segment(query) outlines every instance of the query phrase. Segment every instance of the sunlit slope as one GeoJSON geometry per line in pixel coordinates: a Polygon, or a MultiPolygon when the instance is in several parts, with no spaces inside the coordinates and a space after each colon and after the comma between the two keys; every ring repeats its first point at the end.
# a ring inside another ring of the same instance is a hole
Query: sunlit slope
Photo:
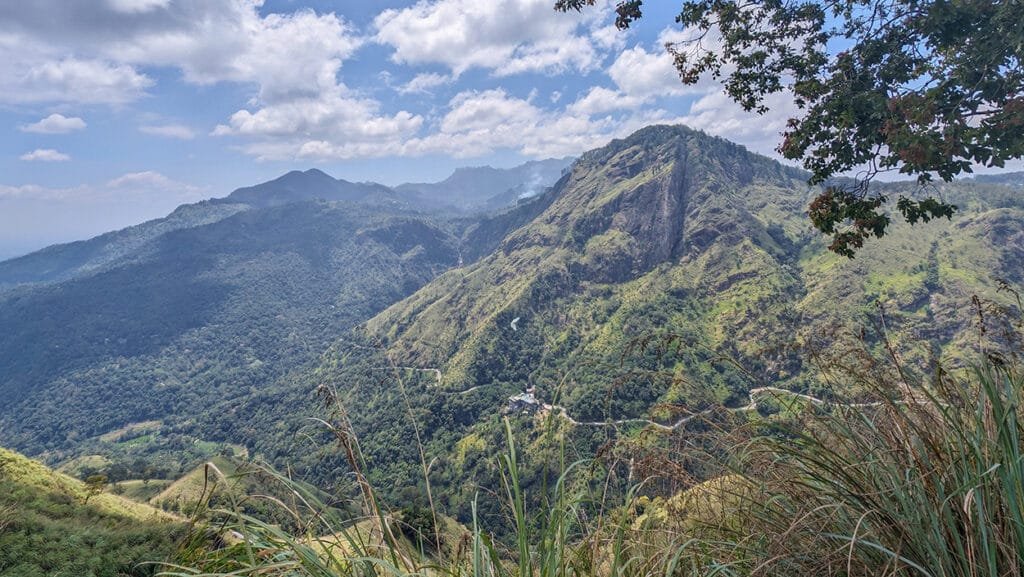
{"type": "Polygon", "coordinates": [[[184,521],[145,504],[107,493],[91,494],[83,482],[53,471],[39,463],[5,449],[0,449],[0,575],[151,575],[156,568],[138,564],[168,559],[185,529],[184,521]]]}

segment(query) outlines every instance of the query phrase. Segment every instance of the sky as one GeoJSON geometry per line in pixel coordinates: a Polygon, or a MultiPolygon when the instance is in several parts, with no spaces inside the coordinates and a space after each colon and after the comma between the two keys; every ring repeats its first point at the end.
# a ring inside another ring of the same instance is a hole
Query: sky
{"type": "Polygon", "coordinates": [[[0,220],[0,259],[162,216],[180,204],[228,194],[232,189],[268,180],[290,170],[317,167],[341,179],[389,183],[443,180],[456,166],[512,166],[531,159],[576,155],[654,122],[685,123],[771,155],[793,106],[784,96],[769,102],[773,110],[761,118],[740,111],[712,80],[683,87],[663,44],[682,38],[670,2],[649,2],[643,19],[627,32],[615,30],[612,3],[604,0],[582,14],[554,12],[554,0],[422,0],[418,1],[230,0],[35,0],[0,3],[0,220]]]}

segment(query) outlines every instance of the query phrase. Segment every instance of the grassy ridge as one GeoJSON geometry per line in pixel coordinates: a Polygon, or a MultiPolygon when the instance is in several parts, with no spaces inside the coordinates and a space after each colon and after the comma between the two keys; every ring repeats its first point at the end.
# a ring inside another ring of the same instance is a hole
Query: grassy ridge
{"type": "Polygon", "coordinates": [[[177,542],[186,530],[184,520],[149,506],[109,493],[91,494],[83,482],[51,470],[39,463],[7,450],[0,448],[0,575],[7,577],[29,577],[49,575],[151,575],[156,568],[141,563],[166,559],[174,553],[177,542]]]}

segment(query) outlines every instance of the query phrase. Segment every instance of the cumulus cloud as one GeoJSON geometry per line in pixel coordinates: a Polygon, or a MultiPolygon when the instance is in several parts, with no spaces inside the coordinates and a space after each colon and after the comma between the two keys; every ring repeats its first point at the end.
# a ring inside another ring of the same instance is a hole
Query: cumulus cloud
{"type": "Polygon", "coordinates": [[[140,132],[150,135],[183,140],[192,140],[195,136],[195,131],[186,126],[177,124],[165,124],[163,125],[146,125],[138,127],[140,132]]]}
{"type": "Polygon", "coordinates": [[[85,129],[87,125],[83,119],[78,117],[66,117],[58,113],[54,113],[38,122],[20,127],[21,131],[25,132],[43,134],[63,134],[79,130],[85,129]]]}
{"type": "Polygon", "coordinates": [[[559,73],[567,70],[588,71],[600,64],[599,46],[604,46],[604,33],[598,36],[603,40],[594,40],[588,33],[591,28],[597,28],[606,10],[586,11],[583,16],[559,14],[554,11],[550,0],[496,0],[488,3],[475,0],[423,0],[408,8],[384,10],[374,21],[377,42],[391,46],[394,50],[392,60],[405,64],[440,64],[447,67],[457,76],[472,68],[487,69],[500,76],[526,72],[559,73]]]}
{"type": "Polygon", "coordinates": [[[59,162],[63,161],[67,161],[72,158],[68,155],[53,149],[37,149],[35,150],[24,154],[19,157],[20,160],[25,161],[59,162]]]}
{"type": "Polygon", "coordinates": [[[259,14],[260,0],[81,0],[71,3],[60,0],[37,0],[31,3],[5,3],[0,6],[0,73],[15,80],[0,90],[0,100],[20,102],[81,102],[126,103],[141,97],[154,81],[139,71],[140,67],[172,67],[181,70],[185,81],[197,84],[232,82],[254,83],[260,100],[271,101],[333,88],[342,62],[364,42],[339,15],[302,10],[289,14],[259,14]]]}
{"type": "MultiPolygon", "coordinates": [[[[152,78],[140,73],[132,66],[95,59],[82,59],[71,57],[61,59],[44,61],[24,66],[25,62],[7,60],[8,64],[0,64],[0,73],[10,79],[0,87],[0,101],[16,103],[45,102],[64,102],[122,104],[140,98],[153,83],[152,78]]],[[[0,50],[0,63],[5,55],[0,50]]]]}
{"type": "MultiPolygon", "coordinates": [[[[616,87],[592,86],[566,109],[573,114],[588,116],[635,111],[660,99],[710,94],[721,90],[721,85],[713,81],[701,81],[695,86],[682,85],[671,54],[664,45],[681,41],[687,37],[685,33],[668,28],[660,33],[656,43],[649,48],[639,44],[621,51],[605,71],[616,87]]],[[[661,119],[667,114],[662,111],[654,111],[655,117],[661,119]]]]}
{"type": "Polygon", "coordinates": [[[353,158],[397,153],[403,140],[415,134],[423,124],[423,118],[405,111],[389,114],[380,113],[380,103],[374,100],[356,97],[340,86],[334,90],[315,97],[290,100],[261,107],[255,111],[241,110],[233,114],[227,124],[218,125],[212,133],[215,136],[244,136],[256,141],[243,147],[246,151],[264,160],[273,160],[295,158],[353,158]]]}
{"type": "MultiPolygon", "coordinates": [[[[316,142],[340,143],[353,154],[405,137],[419,128],[423,119],[406,111],[383,113],[379,102],[354,93],[340,80],[342,65],[365,41],[340,15],[303,9],[290,13],[259,13],[262,0],[83,0],[64,6],[63,0],[41,0],[14,8],[0,4],[0,57],[7,55],[19,62],[21,81],[0,88],[0,101],[125,103],[142,97],[154,81],[141,72],[146,67],[169,67],[179,69],[185,82],[200,85],[230,82],[254,86],[254,98],[213,130],[214,135],[244,137],[250,142],[243,148],[263,158],[285,157],[298,151],[323,149],[316,142]],[[31,45],[28,52],[17,47],[31,45]]],[[[195,136],[189,127],[174,125],[140,127],[143,133],[185,139],[195,136]]],[[[420,90],[442,79],[424,76],[410,86],[420,90]]]]}
{"type": "Polygon", "coordinates": [[[154,190],[166,190],[180,185],[161,173],[154,171],[144,171],[140,172],[128,173],[107,182],[106,186],[110,188],[122,188],[154,190]]]}
{"type": "Polygon", "coordinates": [[[650,52],[639,45],[622,52],[608,69],[608,75],[622,92],[636,98],[647,98],[665,96],[676,96],[699,90],[684,86],[681,82],[671,56],[663,47],[650,52]]]}
{"type": "Polygon", "coordinates": [[[634,108],[643,103],[645,99],[640,97],[602,87],[594,86],[585,95],[569,106],[569,110],[578,114],[593,115],[614,111],[634,108]]]}
{"type": "Polygon", "coordinates": [[[664,113],[636,113],[618,117],[608,116],[596,119],[586,114],[571,110],[544,110],[529,100],[512,96],[501,88],[483,91],[464,91],[450,100],[448,110],[433,133],[408,141],[401,151],[406,154],[444,153],[457,157],[481,156],[502,149],[513,150],[523,155],[538,158],[571,155],[605,144],[609,139],[623,136],[651,122],[656,122],[665,117],[664,113]]]}
{"type": "MultiPolygon", "coordinates": [[[[27,3],[0,3],[0,76],[0,103],[129,103],[146,96],[154,85],[156,68],[177,70],[183,82],[201,86],[226,82],[242,84],[251,98],[218,123],[211,133],[258,159],[339,159],[439,153],[471,158],[506,149],[530,156],[575,154],[651,122],[679,120],[718,134],[751,142],[774,141],[787,112],[753,121],[720,96],[721,86],[713,82],[683,87],[663,43],[678,41],[683,33],[666,29],[655,42],[625,47],[630,36],[609,25],[611,0],[600,0],[597,8],[578,14],[560,14],[551,9],[551,0],[421,0],[408,7],[383,10],[363,32],[338,15],[303,9],[288,13],[261,13],[262,0],[37,0],[27,3]],[[387,47],[394,63],[430,68],[413,70],[408,83],[392,86],[388,72],[379,73],[385,84],[402,94],[425,94],[450,85],[457,94],[446,102],[417,103],[411,112],[373,99],[373,88],[354,89],[345,83],[346,62],[368,41],[387,47]],[[525,98],[494,85],[503,77],[525,73],[585,73],[591,79],[603,68],[605,86],[549,85],[525,98]],[[489,76],[489,85],[472,91],[466,81],[489,76]],[[687,114],[680,116],[687,99],[696,99],[687,114]],[[671,113],[651,106],[677,109],[671,113]]],[[[84,128],[84,120],[53,115],[21,129],[28,132],[58,133],[84,128]]],[[[153,136],[194,139],[195,131],[187,126],[152,120],[137,129],[153,136]]]]}
{"type": "Polygon", "coordinates": [[[688,113],[676,121],[698,129],[742,143],[756,152],[780,159],[775,150],[781,140],[781,135],[785,130],[788,119],[799,115],[799,110],[795,104],[791,93],[783,92],[768,96],[765,100],[765,104],[770,109],[764,114],[744,111],[742,107],[734,102],[722,89],[708,93],[693,103],[688,113]]]}

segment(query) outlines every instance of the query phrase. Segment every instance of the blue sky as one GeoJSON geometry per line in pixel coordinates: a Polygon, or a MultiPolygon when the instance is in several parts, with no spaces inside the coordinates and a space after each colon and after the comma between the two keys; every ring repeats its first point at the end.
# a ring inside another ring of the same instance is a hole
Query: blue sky
{"type": "Polygon", "coordinates": [[[682,122],[770,154],[792,108],[782,95],[766,117],[748,116],[726,99],[713,81],[686,88],[679,83],[663,44],[683,36],[673,25],[673,2],[649,2],[644,18],[628,33],[614,30],[611,1],[581,14],[555,13],[552,0],[438,0],[373,2],[302,0],[38,0],[4,3],[0,8],[0,126],[5,136],[0,142],[0,258],[161,216],[182,203],[225,194],[296,168],[318,167],[337,177],[386,183],[441,180],[458,165],[512,166],[529,159],[575,155],[654,122],[682,122]]]}

